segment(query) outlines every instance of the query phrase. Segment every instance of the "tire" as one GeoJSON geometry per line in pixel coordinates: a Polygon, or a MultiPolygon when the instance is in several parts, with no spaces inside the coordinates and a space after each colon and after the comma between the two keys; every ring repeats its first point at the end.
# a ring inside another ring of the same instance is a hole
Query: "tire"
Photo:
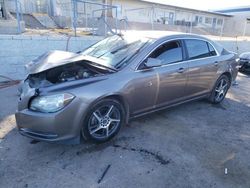
{"type": "Polygon", "coordinates": [[[227,92],[230,87],[230,80],[228,76],[224,75],[223,75],[221,76],[220,76],[218,80],[217,80],[213,89],[209,98],[209,100],[211,103],[216,104],[221,103],[224,99],[227,93],[227,92]]]}
{"type": "Polygon", "coordinates": [[[92,141],[98,143],[106,142],[107,141],[114,137],[119,131],[122,125],[124,124],[125,120],[125,112],[124,108],[122,104],[116,100],[112,99],[103,99],[92,106],[88,112],[84,120],[84,124],[81,131],[82,136],[84,139],[92,141]]]}

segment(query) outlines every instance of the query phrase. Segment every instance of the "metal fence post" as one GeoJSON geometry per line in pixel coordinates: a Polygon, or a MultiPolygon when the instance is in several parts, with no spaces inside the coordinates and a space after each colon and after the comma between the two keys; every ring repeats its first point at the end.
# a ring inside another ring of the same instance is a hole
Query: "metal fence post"
{"type": "MultiPolygon", "coordinates": [[[[103,10],[105,11],[104,20],[107,24],[107,9],[103,10]]],[[[107,36],[107,26],[108,25],[104,24],[105,30],[105,36],[107,36]]],[[[105,5],[107,4],[107,0],[105,0],[105,5]]],[[[104,6],[103,6],[104,9],[106,7],[104,6]]]]}
{"type": "Polygon", "coordinates": [[[151,10],[151,29],[154,30],[154,22],[153,24],[154,20],[154,7],[152,7],[151,10]]]}
{"type": "Polygon", "coordinates": [[[116,16],[115,24],[116,30],[116,34],[118,34],[118,11],[116,6],[115,10],[116,14],[115,12],[116,16]]]}
{"type": "Polygon", "coordinates": [[[220,36],[221,38],[223,34],[224,24],[224,19],[223,17],[223,21],[221,27],[220,36]]]}
{"type": "Polygon", "coordinates": [[[246,35],[246,31],[248,20],[246,18],[244,26],[243,35],[244,37],[246,35]]]}
{"type": "Polygon", "coordinates": [[[77,4],[76,0],[72,0],[71,3],[72,1],[73,11],[72,9],[73,17],[73,23],[72,23],[74,31],[74,35],[76,38],[76,28],[77,22],[76,24],[77,19],[76,21],[77,17],[77,6],[76,2],[77,4]]]}
{"type": "Polygon", "coordinates": [[[87,11],[87,7],[85,6],[87,6],[85,2],[84,1],[84,5],[85,19],[85,31],[88,31],[87,27],[88,29],[88,20],[87,11]]]}
{"type": "Polygon", "coordinates": [[[19,11],[18,4],[18,0],[15,0],[16,12],[17,22],[18,26],[18,30],[17,30],[20,35],[21,32],[20,19],[19,11]]]}
{"type": "Polygon", "coordinates": [[[190,28],[190,33],[192,33],[193,21],[193,13],[191,13],[191,17],[190,28]]]}

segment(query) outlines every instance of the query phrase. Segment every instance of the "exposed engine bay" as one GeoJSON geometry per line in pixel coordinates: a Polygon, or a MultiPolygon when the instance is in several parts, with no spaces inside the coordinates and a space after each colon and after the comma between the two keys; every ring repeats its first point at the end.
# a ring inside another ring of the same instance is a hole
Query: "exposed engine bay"
{"type": "Polygon", "coordinates": [[[90,78],[93,77],[103,75],[108,72],[107,71],[107,70],[98,69],[83,62],[73,62],[75,63],[71,63],[52,68],[42,72],[34,74],[30,74],[28,77],[30,87],[35,88],[43,87],[47,87],[51,85],[57,84],[65,82],[77,80],[90,78]]]}

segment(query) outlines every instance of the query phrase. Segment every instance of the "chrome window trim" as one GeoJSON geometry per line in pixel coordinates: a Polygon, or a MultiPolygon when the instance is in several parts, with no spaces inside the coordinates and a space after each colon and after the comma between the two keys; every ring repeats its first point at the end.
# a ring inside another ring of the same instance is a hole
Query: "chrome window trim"
{"type": "Polygon", "coordinates": [[[173,63],[161,65],[162,66],[151,67],[144,69],[138,69],[134,71],[136,72],[141,72],[145,71],[150,70],[161,68],[162,68],[173,65],[185,63],[188,61],[184,60],[186,61],[181,61],[173,63]]]}
{"type": "MultiPolygon", "coordinates": [[[[199,60],[201,60],[213,57],[217,57],[219,56],[219,52],[218,51],[212,43],[205,39],[201,39],[188,37],[186,38],[176,38],[167,40],[163,42],[162,42],[158,45],[152,50],[151,50],[143,60],[139,62],[135,69],[136,72],[140,72],[142,70],[138,69],[142,62],[149,57],[149,55],[159,47],[165,43],[177,40],[198,40],[206,42],[210,44],[215,50],[216,54],[215,56],[211,56],[207,57],[194,59],[190,60],[185,60],[174,63],[167,64],[159,66],[160,67],[165,67],[166,65],[170,65],[178,63],[194,61],[199,60]]],[[[156,67],[151,67],[153,68],[148,68],[151,69],[156,67]]],[[[147,69],[142,69],[145,70],[149,70],[147,69]]]]}

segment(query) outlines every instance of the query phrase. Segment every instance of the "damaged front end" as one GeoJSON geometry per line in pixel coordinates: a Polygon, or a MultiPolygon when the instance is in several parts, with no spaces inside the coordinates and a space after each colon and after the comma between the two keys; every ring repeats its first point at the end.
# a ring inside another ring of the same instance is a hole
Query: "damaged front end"
{"type": "Polygon", "coordinates": [[[76,80],[87,79],[93,77],[100,76],[105,74],[105,71],[101,71],[97,69],[91,67],[85,64],[87,63],[83,61],[81,62],[76,62],[59,66],[37,73],[28,75],[27,80],[28,81],[31,88],[38,88],[51,86],[53,85],[76,80]]]}
{"type": "Polygon", "coordinates": [[[26,69],[28,73],[27,78],[20,85],[19,89],[20,94],[23,90],[24,82],[28,82],[29,86],[36,89],[52,86],[58,84],[77,80],[81,80],[100,76],[111,73],[115,71],[108,67],[100,66],[101,64],[97,60],[90,57],[79,55],[81,54],[76,54],[68,52],[58,51],[54,51],[45,54],[32,61],[26,65],[26,69]]]}
{"type": "Polygon", "coordinates": [[[106,79],[105,75],[113,73],[115,71],[107,67],[104,67],[93,59],[79,54],[70,54],[67,52],[57,52],[48,53],[31,62],[27,66],[27,70],[29,73],[25,80],[22,82],[19,89],[20,93],[20,98],[18,104],[18,109],[15,115],[18,129],[21,134],[37,140],[48,141],[59,141],[66,140],[72,143],[79,143],[79,126],[80,126],[84,109],[88,109],[88,104],[83,102],[73,91],[76,88],[106,79]],[[66,58],[62,58],[63,54],[67,56],[66,58]],[[60,59],[55,59],[57,55],[60,59]]]}

